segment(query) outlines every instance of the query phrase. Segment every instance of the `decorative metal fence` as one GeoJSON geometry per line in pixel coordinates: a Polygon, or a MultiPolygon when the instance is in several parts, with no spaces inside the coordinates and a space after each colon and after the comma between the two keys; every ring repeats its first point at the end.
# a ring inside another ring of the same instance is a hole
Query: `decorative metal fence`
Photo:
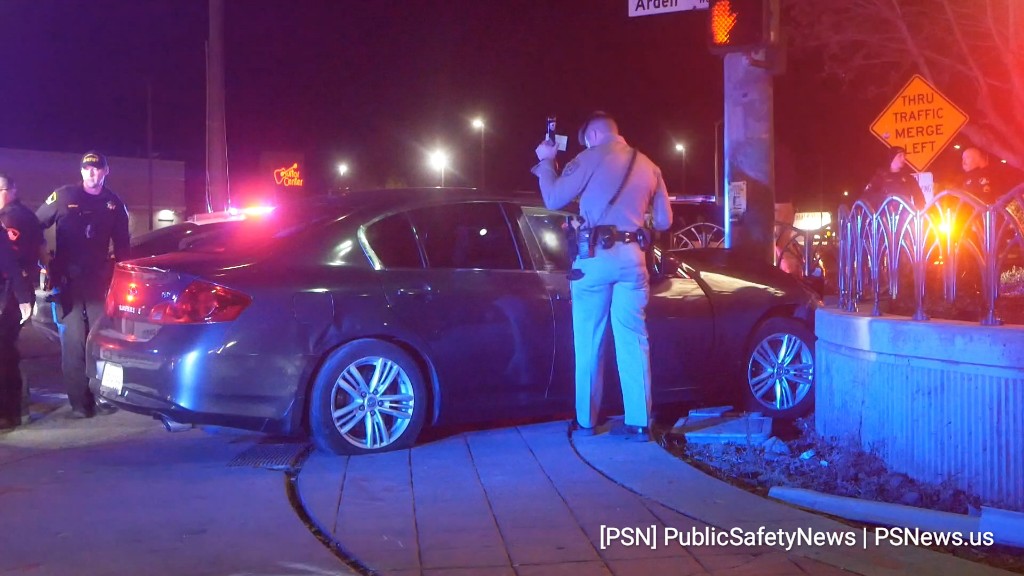
{"type": "Polygon", "coordinates": [[[715,248],[724,247],[724,228],[711,222],[699,222],[671,232],[671,249],[715,248]]]}
{"type": "Polygon", "coordinates": [[[878,208],[863,201],[856,201],[851,207],[841,206],[838,220],[839,252],[839,305],[843,310],[856,311],[861,302],[872,301],[872,315],[881,315],[880,302],[885,298],[896,298],[902,286],[912,289],[915,320],[927,320],[925,297],[929,278],[940,279],[945,300],[951,303],[956,298],[958,283],[966,280],[979,281],[983,307],[981,325],[996,325],[1000,323],[995,313],[995,304],[999,296],[1000,274],[1009,259],[1019,259],[1024,245],[1024,183],[989,205],[970,193],[949,190],[939,193],[922,210],[917,211],[902,197],[887,197],[878,208]]]}
{"type": "MultiPolygon", "coordinates": [[[[776,222],[775,237],[779,255],[775,266],[784,267],[785,255],[792,256],[797,263],[785,271],[810,279],[819,278],[825,284],[824,274],[831,273],[835,258],[830,255],[835,252],[834,237],[827,226],[814,230],[803,230],[781,222],[776,222]],[[783,243],[778,241],[783,233],[787,237],[783,243]]],[[[671,249],[724,248],[725,235],[723,227],[709,222],[699,222],[671,232],[671,249]]]]}

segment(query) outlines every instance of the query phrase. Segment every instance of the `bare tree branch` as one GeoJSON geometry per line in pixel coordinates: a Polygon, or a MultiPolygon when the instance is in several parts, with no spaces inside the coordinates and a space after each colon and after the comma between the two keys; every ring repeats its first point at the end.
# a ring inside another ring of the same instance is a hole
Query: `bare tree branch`
{"type": "MultiPolygon", "coordinates": [[[[1006,6],[1006,20],[1009,24],[1006,34],[1002,34],[995,18],[992,4],[994,0],[987,0],[987,24],[990,34],[996,45],[996,53],[1001,60],[1003,69],[1009,72],[1009,98],[1011,102],[1020,102],[1024,93],[1024,76],[1014,71],[1022,70],[1020,56],[1020,47],[1012,40],[1019,32],[1014,28],[1017,3],[1011,0],[1006,6]]],[[[1024,124],[1024,108],[1017,106],[1010,106],[1018,124],[1024,124]]]]}
{"type": "Polygon", "coordinates": [[[956,19],[953,14],[949,4],[949,0],[941,0],[942,5],[949,20],[955,39],[966,62],[971,71],[971,77],[979,91],[979,104],[988,114],[995,115],[992,104],[988,86],[985,80],[985,75],[979,68],[972,52],[968,47],[956,19]]]}
{"type": "Polygon", "coordinates": [[[861,92],[893,91],[903,84],[911,73],[919,73],[959,102],[972,104],[965,107],[972,118],[965,133],[978,145],[1024,168],[1024,31],[1024,2],[1020,0],[830,0],[784,0],[786,11],[786,25],[794,29],[789,35],[796,50],[807,50],[824,60],[824,71],[861,92]]]}
{"type": "Polygon", "coordinates": [[[899,0],[891,0],[895,16],[893,19],[894,23],[901,32],[906,46],[912,57],[923,75],[931,81],[934,77],[928,63],[923,57],[917,45],[913,40],[905,22],[899,4],[899,0]]]}

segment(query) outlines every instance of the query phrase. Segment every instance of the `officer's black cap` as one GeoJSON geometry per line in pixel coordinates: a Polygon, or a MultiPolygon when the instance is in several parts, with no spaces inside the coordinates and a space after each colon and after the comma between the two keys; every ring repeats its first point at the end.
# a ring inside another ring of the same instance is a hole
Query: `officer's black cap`
{"type": "Polygon", "coordinates": [[[886,157],[887,161],[891,163],[895,159],[897,155],[902,154],[906,154],[906,148],[899,146],[892,146],[887,150],[886,157]]]}
{"type": "Polygon", "coordinates": [[[106,169],[108,166],[107,160],[105,156],[95,151],[88,151],[83,157],[81,161],[81,167],[91,166],[101,169],[106,169]]]}

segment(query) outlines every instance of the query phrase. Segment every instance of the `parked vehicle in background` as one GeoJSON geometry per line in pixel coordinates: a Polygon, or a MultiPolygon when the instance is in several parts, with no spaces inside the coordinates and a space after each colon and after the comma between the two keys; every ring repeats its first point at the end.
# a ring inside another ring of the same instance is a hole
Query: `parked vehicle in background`
{"type": "MultiPolygon", "coordinates": [[[[426,425],[567,412],[573,397],[573,358],[567,251],[562,230],[566,214],[543,209],[534,196],[496,196],[473,190],[413,189],[361,192],[277,209],[263,218],[241,221],[231,230],[180,251],[118,264],[105,310],[88,343],[93,391],[124,409],[179,423],[224,425],[281,434],[310,435],[320,449],[349,455],[409,447],[426,425]]],[[[813,401],[814,319],[817,297],[793,278],[768,265],[739,261],[726,249],[657,252],[649,314],[655,403],[708,399],[741,401],[770,416],[793,417],[807,413],[813,401]]],[[[614,363],[609,363],[608,397],[614,396],[614,363]]]]}

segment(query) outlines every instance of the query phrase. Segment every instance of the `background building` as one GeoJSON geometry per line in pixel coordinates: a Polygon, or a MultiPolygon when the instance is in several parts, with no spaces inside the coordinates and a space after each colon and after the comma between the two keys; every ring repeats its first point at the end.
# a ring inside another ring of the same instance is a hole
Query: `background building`
{"type": "MultiPolygon", "coordinates": [[[[105,184],[124,201],[129,211],[130,229],[133,236],[147,232],[152,228],[158,228],[182,221],[187,217],[185,199],[185,162],[108,156],[110,171],[105,184]]],[[[84,152],[70,153],[0,148],[0,169],[15,179],[22,202],[32,210],[37,209],[55,188],[81,181],[80,162],[84,152]]],[[[48,231],[48,242],[53,242],[52,229],[48,231]]]]}

